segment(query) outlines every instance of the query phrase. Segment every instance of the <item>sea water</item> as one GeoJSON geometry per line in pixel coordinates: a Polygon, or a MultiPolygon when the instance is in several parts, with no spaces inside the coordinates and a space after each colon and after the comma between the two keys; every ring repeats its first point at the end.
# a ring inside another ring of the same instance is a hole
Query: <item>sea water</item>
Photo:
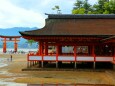
{"type": "MultiPolygon", "coordinates": [[[[28,53],[29,51],[33,51],[37,52],[39,50],[37,48],[33,49],[25,48],[20,48],[16,50],[19,52],[24,51],[22,52],[28,53]]],[[[12,48],[7,48],[7,52],[14,51],[14,49],[12,48]]],[[[0,53],[3,53],[3,49],[1,47],[0,49],[0,53]]]]}

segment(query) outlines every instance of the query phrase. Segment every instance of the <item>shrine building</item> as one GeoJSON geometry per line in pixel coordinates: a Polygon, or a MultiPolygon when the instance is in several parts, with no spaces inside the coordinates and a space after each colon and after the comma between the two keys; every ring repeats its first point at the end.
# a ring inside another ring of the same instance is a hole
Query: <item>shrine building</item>
{"type": "Polygon", "coordinates": [[[41,63],[41,68],[43,68],[45,64],[43,63],[48,62],[55,62],[56,66],[56,68],[58,68],[59,62],[73,62],[74,64],[74,68],[76,68],[78,62],[93,62],[93,67],[95,68],[96,61],[97,62],[110,62],[112,63],[114,68],[115,68],[115,15],[113,14],[104,14],[106,15],[100,14],[88,14],[82,15],[76,14],[78,15],[66,14],[48,14],[47,13],[48,17],[45,21],[45,25],[44,27],[40,29],[22,32],[20,32],[23,38],[36,41],[39,44],[37,53],[29,53],[27,57],[28,65],[29,66],[31,62],[39,62],[40,65],[41,63]]]}

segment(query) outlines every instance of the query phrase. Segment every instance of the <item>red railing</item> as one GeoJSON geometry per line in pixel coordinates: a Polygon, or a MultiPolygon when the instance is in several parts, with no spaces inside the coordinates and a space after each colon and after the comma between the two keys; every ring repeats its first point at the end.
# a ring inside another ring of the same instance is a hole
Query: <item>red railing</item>
{"type": "MultiPolygon", "coordinates": [[[[55,61],[58,61],[59,60],[59,56],[61,58],[61,56],[62,56],[62,58],[64,58],[64,56],[67,58],[68,57],[70,56],[71,59],[71,56],[74,56],[72,58],[75,58],[74,61],[77,62],[77,61],[88,61],[89,58],[89,61],[91,61],[91,62],[97,62],[98,61],[98,62],[109,62],[112,61],[115,62],[115,56],[112,57],[112,56],[96,56],[95,54],[93,56],[86,56],[86,55],[85,56],[82,56],[81,55],[79,56],[79,55],[58,55],[58,54],[50,54],[50,55],[44,55],[44,54],[40,55],[38,53],[32,53],[31,51],[28,55],[28,58],[27,59],[28,61],[31,61],[29,59],[30,56],[33,56],[34,57],[34,56],[41,56],[42,57],[42,61],[44,61],[44,58],[45,56],[55,56],[56,59],[55,61]],[[94,60],[90,59],[90,58],[94,58],[94,60]],[[84,58],[83,60],[80,59],[84,58]],[[78,57],[80,60],[78,60],[78,57]],[[106,58],[106,59],[103,59],[103,58],[106,58]],[[87,57],[88,59],[86,59],[87,57]],[[84,59],[86,59],[86,60],[84,60],[84,59]],[[110,60],[113,59],[113,60],[110,60]],[[100,60],[99,60],[100,59],[100,60]]],[[[66,60],[63,60],[63,61],[66,61],[66,60]]],[[[73,61],[73,60],[70,60],[70,61],[73,61]]]]}

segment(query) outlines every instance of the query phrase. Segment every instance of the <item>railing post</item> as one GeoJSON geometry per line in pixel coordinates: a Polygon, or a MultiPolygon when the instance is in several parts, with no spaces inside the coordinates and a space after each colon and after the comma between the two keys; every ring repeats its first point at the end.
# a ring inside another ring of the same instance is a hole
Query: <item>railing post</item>
{"type": "Polygon", "coordinates": [[[44,62],[43,59],[44,61],[43,57],[44,57],[42,52],[42,60],[41,65],[42,69],[44,66],[44,62]]]}
{"type": "Polygon", "coordinates": [[[76,65],[77,61],[76,63],[77,59],[77,53],[76,55],[77,51],[77,46],[74,46],[74,51],[75,63],[74,68],[77,68],[77,63],[76,65]]]}
{"type": "Polygon", "coordinates": [[[57,44],[56,51],[56,68],[58,68],[58,62],[59,50],[59,46],[57,44]]]}
{"type": "Polygon", "coordinates": [[[96,66],[96,59],[95,52],[95,48],[93,44],[92,47],[92,56],[94,57],[93,68],[94,70],[96,66]]]}
{"type": "Polygon", "coordinates": [[[115,45],[114,47],[114,51],[113,62],[113,70],[115,70],[115,45]]]}
{"type": "Polygon", "coordinates": [[[27,68],[31,67],[30,66],[30,65],[29,62],[30,64],[29,59],[29,54],[27,54],[27,68]]]}
{"type": "Polygon", "coordinates": [[[96,55],[95,54],[93,55],[94,57],[93,69],[95,69],[96,65],[96,55]]]}
{"type": "Polygon", "coordinates": [[[115,47],[114,45],[114,50],[113,61],[113,70],[115,70],[115,47]]]}

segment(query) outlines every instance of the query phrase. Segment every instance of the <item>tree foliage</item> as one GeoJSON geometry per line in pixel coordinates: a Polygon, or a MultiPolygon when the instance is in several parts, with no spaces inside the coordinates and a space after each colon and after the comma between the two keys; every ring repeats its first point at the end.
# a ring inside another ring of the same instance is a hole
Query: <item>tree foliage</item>
{"type": "Polygon", "coordinates": [[[26,43],[30,45],[28,46],[32,46],[33,42],[34,43],[36,42],[33,40],[27,40],[26,43]]]}
{"type": "Polygon", "coordinates": [[[74,4],[73,11],[72,9],[72,14],[115,14],[115,0],[98,0],[98,3],[97,3],[93,5],[89,4],[88,0],[83,0],[85,1],[81,0],[76,0],[76,2],[74,4]]]}
{"type": "Polygon", "coordinates": [[[56,7],[52,8],[52,10],[56,10],[57,12],[57,14],[61,14],[61,11],[59,6],[57,5],[54,6],[56,7]]]}

